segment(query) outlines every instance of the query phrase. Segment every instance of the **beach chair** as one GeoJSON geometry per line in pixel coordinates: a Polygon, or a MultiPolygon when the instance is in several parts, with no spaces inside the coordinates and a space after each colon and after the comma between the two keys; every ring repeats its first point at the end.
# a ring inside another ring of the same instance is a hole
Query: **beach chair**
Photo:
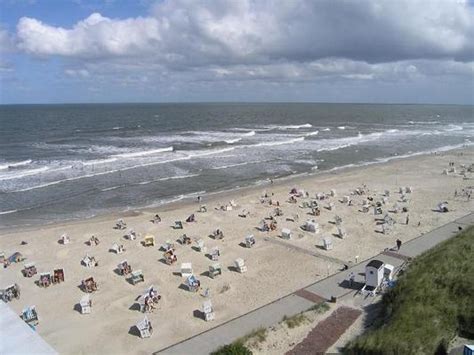
{"type": "Polygon", "coordinates": [[[260,221],[259,226],[256,228],[262,232],[267,232],[271,229],[270,228],[266,221],[265,220],[261,220],[263,221],[260,221]]]}
{"type": "Polygon", "coordinates": [[[209,276],[213,279],[222,274],[222,269],[220,264],[218,263],[214,263],[209,266],[209,276]]]}
{"type": "Polygon", "coordinates": [[[120,275],[124,276],[129,274],[132,272],[132,268],[130,264],[129,264],[127,260],[123,260],[122,262],[118,264],[117,269],[120,275]]]}
{"type": "Polygon", "coordinates": [[[220,255],[220,251],[218,247],[217,246],[213,248],[212,249],[210,254],[211,256],[211,260],[214,261],[218,261],[218,259],[220,255]]]}
{"type": "Polygon", "coordinates": [[[176,229],[183,229],[183,225],[181,221],[175,221],[175,224],[173,228],[176,229]]]}
{"type": "Polygon", "coordinates": [[[240,273],[243,273],[247,271],[247,266],[245,265],[245,261],[241,258],[239,258],[234,261],[235,266],[236,270],[240,273]]]}
{"type": "Polygon", "coordinates": [[[117,254],[120,254],[124,252],[125,250],[123,246],[124,245],[119,245],[116,243],[114,243],[110,249],[108,250],[117,254]]]}
{"type": "Polygon", "coordinates": [[[68,234],[64,234],[60,237],[59,242],[59,244],[61,244],[65,245],[70,243],[70,238],[66,235],[68,234]]]}
{"type": "Polygon", "coordinates": [[[24,268],[22,271],[24,277],[28,277],[29,278],[37,274],[37,270],[35,264],[33,263],[26,263],[25,265],[24,263],[24,268]]]}
{"type": "Polygon", "coordinates": [[[160,223],[161,221],[161,217],[157,214],[155,214],[155,215],[151,221],[153,222],[151,223],[157,224],[155,223],[160,223]]]}
{"type": "Polygon", "coordinates": [[[186,235],[187,234],[183,234],[182,236],[178,238],[178,242],[182,245],[188,245],[192,244],[192,242],[191,238],[186,235]]]}
{"type": "Polygon", "coordinates": [[[212,304],[211,300],[207,300],[203,302],[202,311],[204,318],[205,321],[210,321],[215,319],[215,315],[212,304]]]}
{"type": "Polygon", "coordinates": [[[346,204],[348,204],[350,200],[350,196],[346,195],[344,196],[343,196],[340,202],[346,204]]]}
{"type": "Polygon", "coordinates": [[[171,265],[177,262],[177,256],[174,251],[174,249],[170,249],[164,253],[163,256],[167,265],[171,265]]]}
{"type": "Polygon", "coordinates": [[[14,299],[20,299],[20,290],[19,286],[15,283],[8,286],[1,292],[1,298],[6,304],[14,299]]]}
{"type": "Polygon", "coordinates": [[[89,278],[82,280],[81,285],[82,290],[87,293],[91,293],[98,290],[98,285],[94,279],[93,277],[89,277],[89,278]]]}
{"type": "Polygon", "coordinates": [[[250,235],[246,237],[245,238],[245,244],[247,248],[250,248],[257,243],[256,242],[254,235],[250,235]]]}
{"type": "Polygon", "coordinates": [[[382,208],[378,206],[374,206],[374,215],[378,215],[383,214],[383,212],[382,208]]]}
{"type": "Polygon", "coordinates": [[[51,285],[52,281],[51,273],[49,272],[43,272],[45,273],[41,273],[40,272],[38,285],[41,287],[48,287],[51,285]]]}
{"type": "Polygon", "coordinates": [[[188,277],[194,274],[193,273],[192,263],[182,263],[181,266],[181,276],[184,277],[188,277]]]}
{"type": "Polygon", "coordinates": [[[336,226],[338,226],[342,225],[342,219],[339,215],[335,215],[334,221],[336,226]]]}
{"type": "Polygon", "coordinates": [[[21,318],[29,325],[35,326],[39,323],[39,319],[38,314],[34,305],[33,305],[26,308],[22,310],[21,318]]]}
{"type": "Polygon", "coordinates": [[[52,281],[53,284],[58,284],[65,281],[64,270],[64,269],[60,268],[62,269],[57,269],[53,270],[53,274],[52,281]]]}
{"type": "Polygon", "coordinates": [[[442,202],[440,203],[439,203],[437,207],[437,211],[440,212],[444,213],[449,212],[448,206],[448,202],[442,202]]]}
{"type": "Polygon", "coordinates": [[[191,223],[196,222],[195,216],[194,213],[190,215],[186,220],[187,223],[191,223]]]}
{"type": "Polygon", "coordinates": [[[281,238],[289,240],[292,238],[292,233],[290,229],[284,228],[283,228],[281,232],[281,238]]]}
{"type": "Polygon", "coordinates": [[[326,194],[321,193],[317,193],[316,195],[316,199],[319,200],[324,200],[326,196],[324,195],[326,194]]]}
{"type": "Polygon", "coordinates": [[[335,197],[336,195],[336,190],[335,189],[331,189],[329,194],[331,197],[335,197]]]}
{"type": "Polygon", "coordinates": [[[165,252],[169,251],[170,250],[175,250],[175,244],[170,241],[171,240],[166,240],[166,241],[161,247],[161,249],[165,252]]]}
{"type": "Polygon", "coordinates": [[[200,281],[193,275],[191,275],[186,278],[186,282],[185,283],[187,287],[190,292],[196,292],[199,290],[200,286],[200,281]]]}
{"type": "Polygon", "coordinates": [[[244,209],[239,213],[239,215],[238,216],[242,218],[245,218],[250,215],[250,212],[248,210],[244,209]]]}
{"type": "Polygon", "coordinates": [[[207,212],[207,206],[205,205],[201,205],[198,211],[198,212],[203,213],[207,212]]]}
{"type": "Polygon", "coordinates": [[[98,266],[98,262],[96,261],[95,257],[92,257],[88,255],[86,255],[81,261],[82,264],[87,267],[90,268],[97,266],[98,266]]]}
{"type": "Polygon", "coordinates": [[[408,186],[406,187],[405,188],[405,193],[408,193],[406,194],[411,193],[412,193],[413,189],[412,187],[408,186]]]}
{"type": "Polygon", "coordinates": [[[347,233],[345,229],[341,226],[338,226],[338,234],[337,232],[338,236],[342,239],[345,239],[347,237],[347,233]]]}
{"type": "Polygon", "coordinates": [[[237,205],[234,200],[230,200],[229,203],[229,205],[233,207],[237,207],[237,205]]]}
{"type": "Polygon", "coordinates": [[[126,225],[127,226],[123,219],[119,219],[119,221],[118,219],[114,228],[120,230],[126,229],[126,225]]]}
{"type": "Polygon", "coordinates": [[[335,208],[335,204],[333,202],[329,202],[326,208],[330,211],[333,211],[335,208]]]}
{"type": "Polygon", "coordinates": [[[136,324],[136,328],[137,328],[139,332],[140,338],[146,338],[151,337],[152,332],[153,334],[153,329],[151,323],[146,316],[145,316],[143,320],[142,320],[136,324]]]}
{"type": "Polygon", "coordinates": [[[325,250],[332,250],[333,248],[332,238],[330,237],[327,237],[323,238],[323,246],[325,250]]]}
{"type": "Polygon", "coordinates": [[[88,245],[91,246],[97,246],[100,242],[98,238],[94,236],[91,236],[91,237],[88,242],[88,245]]]}
{"type": "Polygon", "coordinates": [[[302,227],[303,230],[307,232],[314,233],[318,233],[319,231],[319,224],[317,223],[313,220],[309,220],[305,222],[305,223],[302,227]]]}
{"type": "Polygon", "coordinates": [[[135,231],[134,230],[130,230],[128,234],[127,235],[127,239],[131,240],[135,240],[137,237],[137,235],[135,231]]]}
{"type": "Polygon", "coordinates": [[[24,261],[25,259],[21,253],[19,252],[15,252],[9,257],[8,262],[10,264],[14,263],[18,263],[24,261]]]}
{"type": "Polygon", "coordinates": [[[92,302],[89,294],[85,294],[87,295],[83,295],[81,299],[79,304],[80,306],[81,314],[90,314],[91,312],[92,302]]]}
{"type": "Polygon", "coordinates": [[[220,240],[224,239],[224,235],[222,231],[222,230],[219,229],[219,228],[214,231],[213,230],[212,237],[216,240],[220,240]]]}
{"type": "Polygon", "coordinates": [[[154,246],[155,244],[155,237],[153,235],[149,234],[147,234],[144,239],[143,244],[145,247],[154,246]]]}
{"type": "Polygon", "coordinates": [[[140,282],[144,282],[144,276],[142,271],[140,270],[136,270],[131,273],[131,276],[129,280],[132,285],[135,285],[140,282]]]}
{"type": "Polygon", "coordinates": [[[207,247],[206,249],[205,244],[203,239],[198,239],[196,242],[197,246],[197,250],[200,252],[204,252],[205,254],[207,251],[207,247]]]}

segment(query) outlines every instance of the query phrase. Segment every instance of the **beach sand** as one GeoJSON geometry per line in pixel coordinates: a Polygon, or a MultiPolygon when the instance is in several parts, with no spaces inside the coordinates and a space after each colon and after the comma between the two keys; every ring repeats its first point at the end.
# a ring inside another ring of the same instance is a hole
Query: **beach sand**
{"type": "Polygon", "coordinates": [[[407,241],[474,210],[474,203],[464,198],[454,198],[454,192],[474,185],[474,180],[464,179],[458,174],[442,175],[450,161],[467,165],[474,162],[474,149],[466,149],[396,160],[381,164],[279,181],[271,184],[203,198],[208,208],[208,213],[197,213],[198,203],[190,202],[159,208],[154,211],[144,210],[52,225],[0,232],[0,250],[8,256],[17,250],[27,258],[26,262],[35,262],[39,273],[64,267],[66,282],[43,289],[34,283],[39,277],[26,278],[20,273],[24,263],[14,264],[0,271],[0,289],[15,282],[21,286],[21,299],[8,303],[18,314],[27,305],[36,305],[40,320],[37,332],[60,353],[144,353],[156,351],[241,315],[338,271],[342,264],[354,262],[357,255],[360,262],[388,248],[394,247],[396,239],[407,241]],[[410,223],[405,225],[406,213],[390,214],[397,222],[391,234],[385,235],[377,232],[372,209],[367,213],[358,212],[366,196],[352,196],[353,207],[337,200],[364,184],[378,200],[386,189],[391,191],[388,207],[392,207],[399,198],[398,186],[411,186],[414,192],[407,195],[410,223]],[[161,261],[163,252],[158,249],[167,240],[174,241],[184,233],[193,238],[203,238],[209,251],[214,246],[219,246],[222,255],[219,260],[224,273],[215,280],[205,274],[212,261],[202,253],[189,246],[176,245],[177,263],[170,267],[161,261]],[[153,284],[162,295],[158,308],[147,316],[155,328],[151,338],[139,339],[132,327],[145,316],[134,307],[134,300],[153,284]],[[308,209],[298,207],[304,199],[299,199],[297,204],[288,204],[288,193],[292,187],[302,188],[312,194],[336,190],[337,196],[321,202],[323,207],[330,201],[335,203],[335,211],[322,208],[320,217],[307,216],[308,209]],[[285,216],[277,217],[278,230],[268,233],[259,231],[254,228],[276,208],[259,203],[264,190],[280,203],[285,216]],[[93,275],[100,289],[91,295],[93,305],[91,314],[82,315],[74,308],[84,294],[79,287],[81,280],[93,275]],[[201,281],[202,290],[196,294],[182,288],[183,280],[179,274],[181,262],[192,262],[195,273],[201,281]],[[133,286],[113,271],[126,258],[134,270],[142,269],[146,281],[133,286]],[[216,315],[215,321],[207,322],[194,315],[205,299],[201,294],[208,287],[216,315]],[[338,230],[332,222],[336,214],[342,217],[348,236],[343,240],[331,235],[338,230]],[[308,218],[317,220],[321,228],[318,234],[304,232],[298,227],[308,218]],[[238,257],[245,259],[248,271],[242,274],[228,269],[238,257]],[[184,230],[173,230],[175,220],[184,220],[194,212],[198,222],[184,224],[184,230]],[[81,265],[81,260],[87,253],[99,260],[99,266],[90,269],[81,265]],[[156,247],[143,247],[140,242],[148,232],[156,237],[156,247]],[[249,233],[256,236],[256,245],[251,249],[239,245],[249,233]],[[449,201],[450,213],[439,213],[431,211],[441,201],[449,201]],[[331,236],[335,247],[331,251],[322,250],[321,238],[331,236]],[[290,228],[294,234],[293,240],[282,240],[279,236],[281,228],[290,228]],[[219,206],[227,203],[231,198],[239,205],[231,211],[215,210],[219,206]],[[108,251],[113,243],[123,244],[127,251],[118,255],[108,251]],[[123,238],[130,228],[142,235],[131,242],[123,238]],[[224,232],[224,240],[212,240],[209,236],[218,227],[224,232]],[[113,228],[118,218],[124,218],[128,229],[120,231],[113,228]],[[102,241],[97,247],[85,245],[93,234],[102,241]],[[57,242],[65,232],[72,242],[64,246],[57,242]],[[156,225],[150,222],[155,212],[160,214],[162,222],[156,225]],[[243,208],[252,214],[245,219],[237,216],[243,208]],[[299,214],[299,222],[287,222],[286,217],[299,214]],[[327,255],[333,260],[319,257],[313,253],[327,255]]]}

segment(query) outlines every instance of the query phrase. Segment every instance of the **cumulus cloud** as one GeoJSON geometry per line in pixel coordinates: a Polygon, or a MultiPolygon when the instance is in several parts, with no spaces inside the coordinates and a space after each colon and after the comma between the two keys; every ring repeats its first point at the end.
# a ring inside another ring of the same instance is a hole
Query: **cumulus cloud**
{"type": "MultiPolygon", "coordinates": [[[[474,10],[467,0],[361,0],[357,1],[307,0],[284,1],[268,0],[202,0],[164,0],[151,5],[147,16],[121,19],[110,18],[96,12],[67,28],[50,25],[34,18],[24,17],[17,22],[16,45],[19,50],[38,57],[63,57],[66,68],[63,73],[76,80],[101,80],[120,83],[125,86],[142,85],[180,80],[185,82],[240,81],[257,80],[267,82],[297,82],[347,80],[353,81],[394,80],[413,80],[425,76],[474,76],[474,10]]],[[[5,35],[0,31],[0,43],[5,35]]]]}

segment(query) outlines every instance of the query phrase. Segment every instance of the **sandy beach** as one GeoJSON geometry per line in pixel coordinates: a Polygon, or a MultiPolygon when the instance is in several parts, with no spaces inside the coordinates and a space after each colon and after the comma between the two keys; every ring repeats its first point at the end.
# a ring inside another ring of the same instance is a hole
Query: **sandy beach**
{"type": "Polygon", "coordinates": [[[21,287],[21,299],[8,303],[18,314],[27,305],[35,305],[40,317],[37,332],[61,354],[122,353],[144,354],[159,350],[250,311],[340,270],[343,265],[362,261],[394,245],[397,238],[404,242],[474,210],[474,201],[454,193],[474,186],[473,173],[460,176],[461,164],[468,166],[474,162],[474,148],[465,148],[441,153],[394,160],[386,163],[342,170],[285,180],[223,194],[202,197],[208,211],[204,213],[198,212],[199,204],[193,201],[160,208],[99,217],[87,220],[0,232],[0,249],[7,257],[17,251],[26,257],[25,262],[34,262],[39,273],[65,268],[65,282],[45,288],[37,287],[38,274],[30,278],[22,277],[23,262],[11,265],[0,272],[0,289],[15,282],[21,287]],[[136,307],[136,300],[151,284],[157,288],[162,297],[155,311],[146,315],[155,328],[151,338],[140,339],[133,328],[145,316],[136,307]],[[78,285],[90,275],[98,282],[99,290],[91,294],[92,312],[86,316],[74,309],[84,293],[78,285]],[[206,273],[212,261],[202,252],[197,251],[195,239],[203,238],[208,251],[218,245],[223,274],[212,280],[206,273]],[[180,269],[181,262],[191,262],[196,276],[201,282],[201,291],[194,293],[184,289],[180,269]],[[146,281],[133,285],[114,271],[124,258],[135,270],[142,269],[146,281]],[[374,219],[382,216],[396,204],[409,208],[406,213],[388,213],[396,222],[390,234],[382,234],[374,219]],[[391,193],[381,215],[375,217],[372,208],[366,213],[361,212],[363,201],[370,197],[379,202],[387,189],[391,193]],[[285,215],[276,217],[277,230],[263,233],[256,229],[260,221],[274,212],[276,200],[285,215]],[[337,195],[318,201],[322,213],[317,217],[308,215],[310,209],[298,207],[304,202],[312,200],[317,193],[329,194],[332,188],[337,195]],[[215,312],[215,320],[208,322],[196,316],[206,298],[201,294],[208,288],[215,312]],[[159,248],[167,240],[174,241],[178,262],[170,266],[162,261],[163,251],[159,248]],[[304,189],[311,197],[297,198],[297,203],[288,203],[291,188],[304,189]],[[333,223],[335,215],[341,216],[347,235],[344,239],[335,236],[337,229],[333,223]],[[315,219],[320,228],[318,233],[305,232],[299,227],[308,219],[315,219]],[[243,258],[248,268],[247,273],[237,273],[232,267],[236,258],[243,258]],[[86,254],[95,257],[99,263],[97,267],[88,268],[80,264],[86,254]],[[153,234],[156,239],[155,247],[144,247],[141,242],[146,234],[153,234]],[[251,249],[240,245],[248,234],[255,235],[256,243],[251,249]],[[432,211],[440,201],[448,201],[449,212],[441,213],[432,211]],[[407,202],[400,202],[399,187],[411,187],[413,192],[406,194],[407,202]],[[175,241],[184,233],[193,239],[192,245],[181,245],[175,241]],[[288,228],[294,233],[291,241],[280,238],[281,228],[288,228]],[[323,250],[322,237],[332,237],[333,250],[323,250]],[[141,235],[133,242],[123,237],[131,228],[141,235]],[[118,255],[109,250],[114,243],[123,244],[125,252],[118,255]],[[208,236],[217,228],[224,232],[224,240],[213,239],[208,236]],[[113,228],[120,217],[127,223],[127,230],[118,230],[113,228]],[[238,205],[228,212],[218,208],[232,200],[238,205]],[[98,246],[90,246],[86,243],[93,234],[101,240],[98,246]],[[457,173],[443,174],[443,169],[449,169],[449,162],[454,162],[457,173]],[[70,244],[62,245],[57,242],[65,232],[70,238],[70,244]],[[265,193],[274,202],[273,206],[260,202],[265,193]],[[181,231],[173,229],[174,221],[182,220],[184,227],[181,231]],[[365,185],[366,193],[362,195],[352,194],[354,190],[365,185]],[[150,222],[156,212],[161,216],[161,223],[150,222]],[[197,217],[193,224],[184,221],[193,213],[197,217]],[[350,196],[352,206],[340,201],[344,196],[350,196]],[[238,217],[243,209],[251,213],[246,218],[238,217]],[[334,210],[326,209],[330,202],[334,204],[334,210]],[[298,221],[287,221],[296,214],[298,221]],[[407,214],[410,222],[406,225],[407,214]]]}

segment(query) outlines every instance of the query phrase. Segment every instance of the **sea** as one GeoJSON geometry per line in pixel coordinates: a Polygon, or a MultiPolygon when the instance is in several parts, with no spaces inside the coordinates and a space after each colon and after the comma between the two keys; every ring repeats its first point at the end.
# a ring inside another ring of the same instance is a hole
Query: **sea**
{"type": "Polygon", "coordinates": [[[474,106],[448,105],[401,105],[294,103],[201,103],[197,104],[79,104],[57,105],[0,105],[0,228],[42,225],[59,221],[88,218],[112,212],[157,207],[168,203],[250,186],[267,184],[269,180],[307,174],[317,174],[349,167],[380,163],[395,159],[472,145],[474,136],[474,106]]]}

